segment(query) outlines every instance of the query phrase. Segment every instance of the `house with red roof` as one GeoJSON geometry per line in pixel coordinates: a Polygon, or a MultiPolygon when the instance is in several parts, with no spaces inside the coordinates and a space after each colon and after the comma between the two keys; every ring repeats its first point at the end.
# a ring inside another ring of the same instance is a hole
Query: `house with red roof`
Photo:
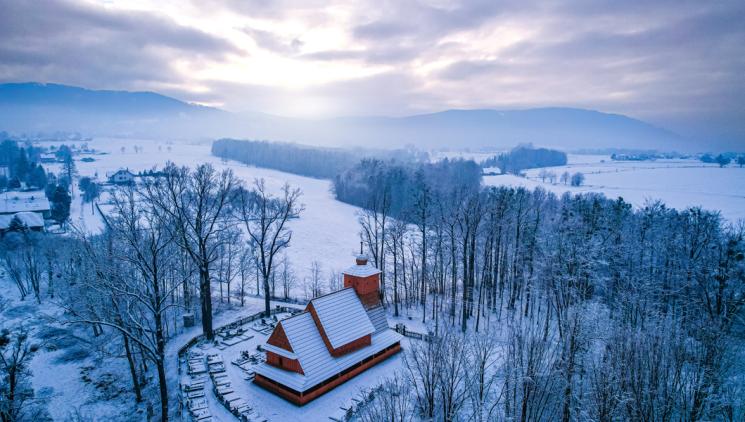
{"type": "Polygon", "coordinates": [[[356,260],[356,264],[343,272],[344,289],[312,299],[303,312],[279,322],[263,347],[266,352],[266,361],[256,369],[255,383],[297,405],[305,404],[400,351],[401,335],[389,328],[380,293],[380,270],[369,264],[366,255],[359,254],[356,260]]]}

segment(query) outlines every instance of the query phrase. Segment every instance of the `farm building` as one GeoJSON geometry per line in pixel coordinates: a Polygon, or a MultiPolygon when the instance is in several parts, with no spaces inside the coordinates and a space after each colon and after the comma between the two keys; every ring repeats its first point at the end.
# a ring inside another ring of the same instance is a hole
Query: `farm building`
{"type": "Polygon", "coordinates": [[[43,191],[23,192],[17,192],[16,191],[3,193],[0,197],[0,215],[10,215],[22,212],[32,212],[41,214],[43,218],[49,218],[51,209],[50,204],[43,191]]]}
{"type": "Polygon", "coordinates": [[[117,184],[130,184],[134,183],[135,175],[127,169],[120,169],[115,172],[107,174],[110,183],[117,184]]]}
{"type": "Polygon", "coordinates": [[[43,231],[45,227],[43,217],[40,213],[32,212],[20,212],[13,214],[6,214],[0,215],[0,236],[14,228],[14,220],[17,227],[23,227],[26,229],[33,231],[43,231]]]}
{"type": "Polygon", "coordinates": [[[401,335],[389,328],[385,312],[380,300],[380,271],[368,263],[366,256],[359,255],[354,266],[344,272],[344,289],[312,299],[303,312],[279,322],[264,346],[266,353],[266,362],[257,368],[254,382],[297,405],[303,405],[400,351],[401,335]]]}

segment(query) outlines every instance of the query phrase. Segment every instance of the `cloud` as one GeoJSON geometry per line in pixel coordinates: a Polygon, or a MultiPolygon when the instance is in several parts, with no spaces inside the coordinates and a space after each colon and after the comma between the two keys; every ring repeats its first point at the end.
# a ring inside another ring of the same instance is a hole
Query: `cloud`
{"type": "Polygon", "coordinates": [[[338,0],[204,0],[178,4],[153,2],[135,10],[90,3],[44,0],[32,2],[0,1],[0,81],[34,80],[74,84],[93,88],[152,89],[176,95],[182,99],[222,105],[231,110],[252,110],[278,114],[377,114],[398,115],[454,108],[501,108],[547,106],[575,106],[622,113],[668,126],[685,134],[700,136],[709,133],[745,141],[745,60],[742,53],[745,42],[745,2],[734,0],[703,2],[699,0],[562,0],[535,5],[519,0],[367,0],[351,3],[338,0]]]}
{"type": "Polygon", "coordinates": [[[315,85],[302,89],[279,88],[265,85],[235,83],[215,80],[207,82],[212,94],[200,98],[201,102],[231,104],[235,110],[242,112],[251,111],[264,111],[270,114],[309,117],[380,115],[404,115],[428,110],[428,104],[440,103],[444,100],[433,93],[422,90],[418,80],[405,72],[389,71],[369,76],[315,85]]]}
{"type": "Polygon", "coordinates": [[[115,13],[99,8],[62,1],[17,2],[1,0],[0,8],[4,12],[0,16],[0,79],[7,80],[61,81],[90,87],[127,88],[143,84],[152,85],[172,83],[181,77],[173,62],[182,57],[198,61],[220,60],[239,51],[231,43],[193,28],[182,26],[167,18],[143,12],[120,11],[115,13]]]}
{"type": "Polygon", "coordinates": [[[272,51],[281,54],[293,55],[299,51],[303,44],[302,40],[296,37],[292,38],[288,38],[274,33],[273,32],[249,27],[246,27],[241,30],[251,37],[257,45],[258,47],[272,51]]]}

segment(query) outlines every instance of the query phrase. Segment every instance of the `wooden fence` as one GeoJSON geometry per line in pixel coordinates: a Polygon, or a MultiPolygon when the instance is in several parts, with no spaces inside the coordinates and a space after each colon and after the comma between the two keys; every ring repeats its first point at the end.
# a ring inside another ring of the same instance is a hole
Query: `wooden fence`
{"type": "Polygon", "coordinates": [[[407,329],[405,325],[400,323],[395,326],[394,330],[398,333],[407,337],[425,341],[429,342],[435,338],[432,334],[427,334],[415,332],[407,329]]]}
{"type": "MultiPolygon", "coordinates": [[[[181,420],[191,420],[186,418],[184,412],[186,408],[184,405],[184,399],[181,388],[181,374],[182,376],[181,360],[187,351],[201,341],[206,339],[203,333],[194,337],[184,344],[178,351],[177,355],[178,381],[179,387],[178,391],[179,411],[181,415],[181,420]]],[[[264,311],[262,311],[239,319],[230,323],[214,329],[215,333],[225,330],[235,329],[246,324],[263,318],[267,318],[264,311]]],[[[302,311],[302,309],[277,305],[274,309],[270,309],[270,316],[282,313],[289,313],[294,314],[302,311]]]]}

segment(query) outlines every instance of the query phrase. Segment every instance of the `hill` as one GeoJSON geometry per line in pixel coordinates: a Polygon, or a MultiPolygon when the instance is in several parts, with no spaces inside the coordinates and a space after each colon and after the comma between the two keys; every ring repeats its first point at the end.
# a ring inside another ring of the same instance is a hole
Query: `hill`
{"type": "Polygon", "coordinates": [[[188,103],[152,92],[137,92],[102,90],[92,90],[65,85],[32,83],[11,83],[0,85],[0,128],[11,133],[30,133],[63,131],[78,132],[91,136],[113,136],[152,137],[206,135],[211,129],[232,118],[228,113],[221,110],[188,103]]]}
{"type": "Polygon", "coordinates": [[[61,131],[80,132],[89,136],[118,136],[148,138],[204,138],[235,137],[276,140],[331,146],[364,146],[374,148],[388,148],[409,145],[424,148],[510,148],[520,143],[530,142],[536,145],[565,149],[592,149],[613,148],[673,150],[688,149],[685,140],[672,132],[626,116],[572,108],[543,108],[519,110],[454,110],[403,117],[346,117],[316,120],[288,118],[257,113],[237,115],[218,109],[192,104],[152,92],[100,91],[55,84],[15,83],[0,85],[0,129],[15,133],[28,133],[61,131]]]}

